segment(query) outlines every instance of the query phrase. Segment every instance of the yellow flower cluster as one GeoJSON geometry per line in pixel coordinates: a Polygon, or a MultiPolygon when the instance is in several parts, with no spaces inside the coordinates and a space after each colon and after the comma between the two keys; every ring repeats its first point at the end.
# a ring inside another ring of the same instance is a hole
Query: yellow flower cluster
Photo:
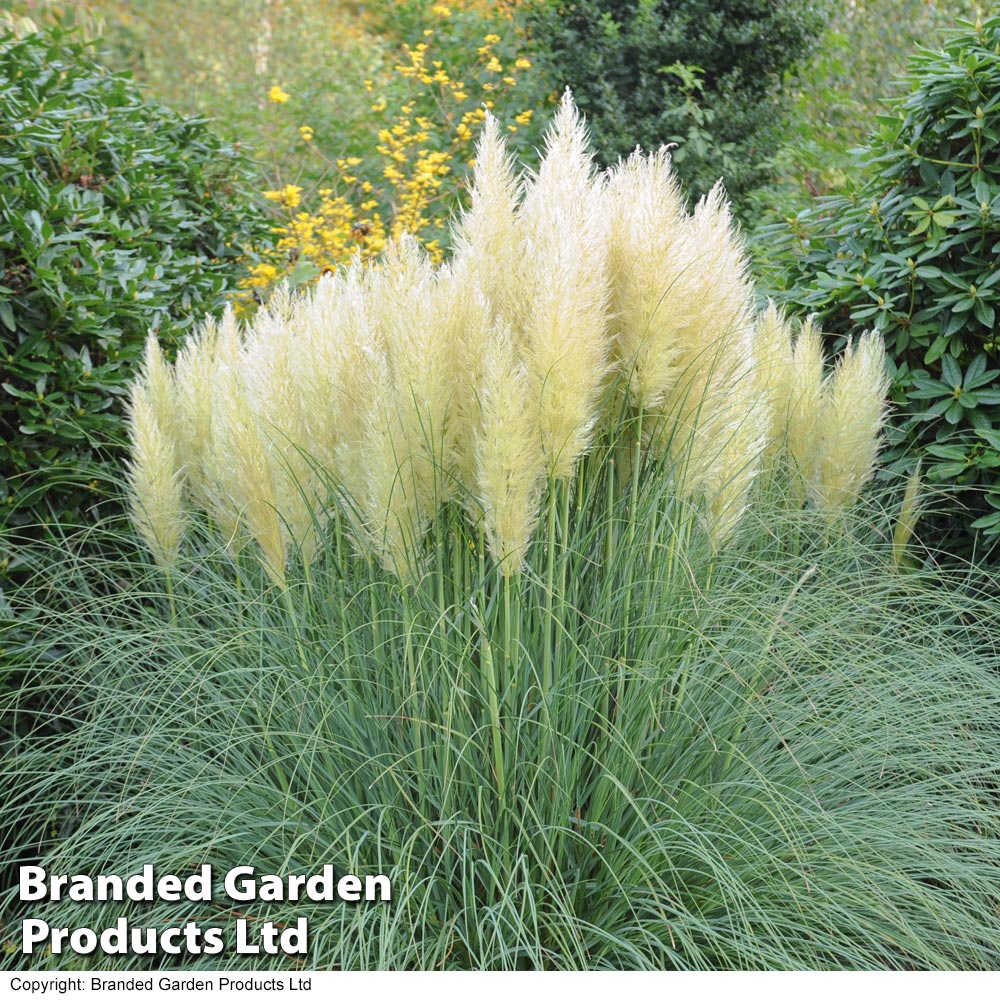
{"type": "Polygon", "coordinates": [[[287,208],[294,208],[298,206],[301,200],[301,187],[291,184],[287,184],[280,190],[274,190],[265,192],[265,197],[269,200],[277,202],[287,208]]]}
{"type": "MultiPolygon", "coordinates": [[[[294,183],[285,183],[263,193],[283,215],[274,227],[275,243],[261,253],[242,284],[246,294],[253,289],[268,289],[303,260],[313,265],[310,275],[333,270],[359,256],[365,262],[377,256],[390,240],[409,233],[417,238],[435,264],[443,259],[448,220],[457,208],[467,172],[474,164],[474,142],[487,110],[517,86],[517,72],[531,67],[530,60],[521,56],[502,62],[495,49],[502,37],[494,32],[484,34],[474,56],[461,74],[436,54],[433,29],[427,29],[421,42],[402,46],[403,57],[394,69],[395,78],[408,83],[410,94],[390,115],[390,100],[373,79],[364,80],[365,91],[373,97],[369,110],[384,121],[376,126],[378,139],[372,157],[342,157],[329,164],[335,181],[311,195],[294,183]]],[[[312,125],[300,124],[299,137],[318,153],[320,142],[312,125]]],[[[532,108],[516,113],[507,128],[512,132],[532,123],[532,108]]],[[[282,105],[292,97],[276,84],[267,95],[272,103],[282,105]]],[[[452,6],[437,3],[430,10],[442,23],[452,16],[452,6]]],[[[238,306],[249,305],[249,295],[238,306]]]]}

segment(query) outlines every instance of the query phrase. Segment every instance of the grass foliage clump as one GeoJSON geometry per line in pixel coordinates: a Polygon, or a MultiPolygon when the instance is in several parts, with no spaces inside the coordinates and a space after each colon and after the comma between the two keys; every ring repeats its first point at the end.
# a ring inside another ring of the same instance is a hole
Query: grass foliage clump
{"type": "MultiPolygon", "coordinates": [[[[270,903],[31,904],[31,915],[55,927],[170,926],[309,921],[309,967],[427,969],[993,968],[1000,959],[996,734],[1000,717],[996,601],[948,590],[945,579],[899,571],[901,535],[874,505],[858,508],[884,416],[881,342],[865,336],[829,371],[811,323],[794,332],[774,308],[754,318],[744,259],[720,190],[685,212],[663,154],[637,155],[603,176],[591,170],[581,123],[568,99],[559,112],[538,174],[518,179],[490,122],[477,156],[476,186],[449,267],[433,269],[411,242],[391,249],[377,269],[349,268],[303,298],[277,298],[243,331],[231,317],[203,327],[169,367],[152,342],[131,399],[133,520],[155,559],[61,560],[13,597],[5,644],[32,672],[10,709],[18,719],[3,773],[11,793],[0,808],[0,865],[37,860],[53,873],[190,872],[252,864],[259,873],[386,872],[394,889],[390,904],[270,903]],[[608,220],[629,217],[628,241],[608,220]]],[[[22,955],[15,944],[7,964],[34,968],[295,967],[285,955],[22,955]]],[[[13,890],[2,898],[12,942],[24,909],[13,890]]]]}
{"type": "MultiPolygon", "coordinates": [[[[310,921],[310,968],[996,968],[1000,936],[996,734],[1000,711],[997,655],[968,624],[996,630],[996,602],[952,598],[932,580],[892,572],[890,550],[856,527],[822,542],[823,517],[801,512],[741,526],[740,544],[717,556],[690,524],[663,475],[650,471],[634,508],[626,496],[593,517],[611,469],[589,458],[582,510],[573,508],[555,558],[563,590],[551,601],[541,547],[530,558],[516,592],[478,548],[412,590],[379,570],[360,580],[351,556],[331,545],[317,554],[309,580],[288,580],[286,603],[254,562],[238,584],[229,557],[204,540],[203,557],[166,592],[159,573],[134,566],[86,566],[93,590],[64,566],[47,584],[81,593],[71,616],[31,609],[37,693],[80,708],[81,722],[71,735],[27,736],[8,758],[4,826],[42,838],[21,851],[53,872],[130,873],[151,862],[162,873],[253,864],[259,872],[310,873],[331,862],[340,870],[391,875],[392,903],[31,904],[31,915],[57,926],[109,926],[123,913],[134,926],[165,928],[193,920],[232,929],[233,919],[310,921]],[[552,690],[541,694],[548,643],[555,644],[552,690]]],[[[65,955],[6,959],[36,968],[140,968],[172,959],[65,955]]],[[[190,958],[201,968],[294,967],[288,957],[190,958]]],[[[6,896],[11,939],[19,916],[12,892],[6,896]]]]}

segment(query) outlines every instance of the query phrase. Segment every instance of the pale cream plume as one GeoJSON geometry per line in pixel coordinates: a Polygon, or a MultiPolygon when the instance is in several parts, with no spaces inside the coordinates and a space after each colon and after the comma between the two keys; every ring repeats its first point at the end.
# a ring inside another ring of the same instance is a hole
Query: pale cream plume
{"type": "Polygon", "coordinates": [[[537,174],[527,183],[519,218],[524,236],[524,264],[521,293],[529,304],[522,340],[517,325],[512,330],[522,352],[549,472],[556,479],[569,480],[574,474],[577,462],[590,446],[609,369],[608,290],[606,271],[607,216],[603,204],[603,184],[595,174],[584,125],[568,91],[546,136],[546,149],[537,174]]]}
{"type": "Polygon", "coordinates": [[[678,331],[693,322],[693,301],[688,293],[692,276],[688,274],[694,254],[678,184],[671,172],[670,157],[664,148],[647,157],[637,150],[608,174],[608,271],[611,291],[610,316],[616,363],[624,374],[632,404],[640,409],[659,406],[676,383],[681,349],[677,340],[678,331]]]}
{"type": "Polygon", "coordinates": [[[242,345],[240,364],[249,407],[257,421],[265,448],[274,486],[276,507],[281,520],[283,537],[295,547],[307,565],[312,561],[318,541],[316,531],[320,501],[319,486],[308,444],[307,420],[304,406],[308,401],[299,378],[302,344],[300,315],[310,309],[310,300],[305,296],[293,301],[286,285],[280,285],[266,306],[259,311],[242,345]]]}
{"type": "Polygon", "coordinates": [[[449,478],[447,494],[456,499],[475,517],[479,516],[474,489],[477,478],[473,441],[473,430],[479,418],[479,388],[482,384],[485,358],[491,329],[490,306],[466,262],[457,260],[438,271],[435,289],[436,311],[445,341],[451,345],[450,370],[452,396],[444,440],[445,470],[449,478]]]}
{"type": "Polygon", "coordinates": [[[289,374],[297,393],[297,420],[301,421],[302,449],[309,457],[318,481],[314,486],[320,494],[324,493],[336,474],[337,443],[340,437],[341,388],[340,384],[343,353],[341,346],[346,310],[343,279],[339,272],[322,276],[312,292],[297,299],[292,321],[294,325],[294,347],[289,356],[289,374]]]}
{"type": "Polygon", "coordinates": [[[757,318],[753,340],[754,368],[759,377],[769,413],[769,425],[768,443],[763,456],[763,464],[769,475],[773,475],[778,471],[786,445],[790,415],[791,390],[793,378],[793,346],[791,324],[772,300],[757,318]]]}
{"type": "Polygon", "coordinates": [[[814,502],[831,516],[854,501],[873,473],[887,411],[886,396],[891,381],[885,370],[885,350],[881,334],[870,332],[862,335],[856,343],[849,343],[828,383],[822,402],[816,474],[811,485],[814,502]]]}
{"type": "Polygon", "coordinates": [[[357,259],[338,279],[338,313],[330,328],[329,354],[331,359],[330,409],[335,428],[333,472],[333,484],[351,521],[352,535],[358,550],[365,556],[375,555],[384,561],[385,549],[380,540],[384,537],[388,506],[373,484],[391,482],[391,471],[386,471],[385,448],[394,449],[392,442],[381,441],[375,435],[375,428],[384,424],[384,402],[391,389],[384,337],[377,326],[374,303],[370,294],[370,277],[366,267],[357,259]]]}
{"type": "Polygon", "coordinates": [[[405,236],[401,242],[390,246],[380,269],[372,275],[372,293],[376,300],[380,326],[384,331],[398,417],[411,459],[418,504],[424,514],[432,514],[440,504],[450,498],[453,473],[453,413],[456,343],[456,331],[445,310],[450,304],[450,289],[441,283],[444,272],[434,269],[415,239],[405,236]]]}
{"type": "Polygon", "coordinates": [[[380,515],[388,521],[381,533],[382,561],[396,572],[415,567],[416,553],[435,513],[454,488],[450,426],[453,420],[454,330],[440,310],[443,300],[434,270],[416,241],[408,236],[388,247],[377,270],[367,273],[368,293],[375,319],[385,343],[384,369],[380,369],[376,408],[370,413],[369,516],[373,522],[380,515]]]}
{"type": "Polygon", "coordinates": [[[755,370],[748,370],[743,380],[729,386],[730,397],[726,405],[726,420],[717,424],[722,446],[715,449],[716,460],[710,464],[703,489],[708,503],[710,534],[716,547],[720,547],[732,534],[749,505],[750,492],[761,470],[761,458],[767,445],[770,416],[767,397],[755,370]]]}
{"type": "Polygon", "coordinates": [[[669,449],[680,493],[687,497],[702,495],[708,502],[717,541],[729,535],[744,508],[748,491],[758,472],[770,422],[765,396],[754,368],[752,290],[743,242],[735,228],[721,183],[698,203],[692,215],[685,220],[686,238],[678,244],[686,254],[686,265],[674,280],[673,289],[683,304],[674,335],[677,348],[678,379],[665,394],[661,406],[652,409],[653,444],[669,449]]]}
{"type": "Polygon", "coordinates": [[[482,383],[479,396],[480,414],[473,436],[477,473],[477,494],[483,511],[485,532],[490,550],[504,575],[511,576],[522,569],[538,517],[547,464],[541,445],[537,419],[532,409],[533,392],[528,373],[518,358],[513,336],[508,328],[500,324],[493,329],[484,359],[482,383]]]}
{"type": "Polygon", "coordinates": [[[174,428],[175,401],[172,374],[162,355],[157,339],[151,334],[147,340],[143,371],[132,387],[128,413],[132,449],[128,470],[130,486],[130,511],[133,522],[161,567],[169,570],[177,561],[184,530],[183,496],[184,480],[174,428]]]}
{"type": "Polygon", "coordinates": [[[454,232],[455,263],[482,292],[494,315],[503,316],[516,330],[524,327],[530,303],[521,284],[526,270],[522,249],[523,236],[517,216],[522,190],[497,119],[487,111],[481,136],[477,144],[469,209],[461,215],[454,232]]]}
{"type": "Polygon", "coordinates": [[[719,342],[741,360],[746,358],[746,349],[750,342],[753,322],[753,288],[749,272],[749,259],[743,240],[734,223],[724,187],[719,181],[697,204],[690,220],[690,236],[693,255],[691,271],[697,276],[696,289],[697,314],[688,334],[693,345],[719,342]]]}
{"type": "Polygon", "coordinates": [[[212,390],[212,435],[204,454],[205,479],[208,485],[209,513],[228,536],[229,545],[241,546],[248,535],[259,546],[265,570],[275,583],[284,586],[287,554],[285,538],[277,504],[274,467],[248,396],[238,328],[232,309],[227,309],[218,332],[212,390]]]}
{"type": "Polygon", "coordinates": [[[176,415],[176,391],[173,371],[164,356],[156,335],[151,332],[147,335],[142,370],[140,377],[144,383],[149,404],[164,432],[173,437],[175,433],[176,415]]]}
{"type": "Polygon", "coordinates": [[[790,462],[793,498],[804,498],[815,478],[818,457],[821,451],[824,358],[821,333],[810,316],[801,327],[794,344],[791,377],[788,389],[786,447],[790,462]]]}
{"type": "Polygon", "coordinates": [[[177,433],[179,459],[185,471],[192,502],[198,507],[206,507],[210,501],[206,470],[206,449],[211,444],[213,397],[215,390],[216,350],[218,336],[218,324],[209,317],[185,341],[178,352],[174,368],[176,405],[175,422],[177,433]]]}
{"type": "Polygon", "coordinates": [[[367,545],[385,568],[401,578],[410,578],[417,567],[417,547],[425,525],[416,498],[412,470],[412,461],[394,403],[394,387],[385,355],[372,359],[372,367],[366,376],[377,390],[364,414],[365,422],[357,453],[364,463],[360,471],[364,479],[363,491],[355,495],[364,518],[363,527],[367,545]]]}

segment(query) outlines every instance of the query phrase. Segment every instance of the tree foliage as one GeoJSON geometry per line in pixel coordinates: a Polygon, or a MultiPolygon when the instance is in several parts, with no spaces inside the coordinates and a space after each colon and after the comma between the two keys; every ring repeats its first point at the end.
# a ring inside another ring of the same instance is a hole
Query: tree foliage
{"type": "Polygon", "coordinates": [[[782,75],[795,61],[808,53],[822,28],[824,7],[819,0],[729,0],[724,5],[710,0],[549,0],[540,4],[532,14],[533,34],[559,87],[570,86],[592,129],[596,146],[611,164],[638,144],[650,150],[664,143],[677,143],[673,161],[686,187],[698,195],[706,192],[721,176],[738,207],[746,193],[767,178],[765,159],[776,144],[780,119],[782,75]]]}

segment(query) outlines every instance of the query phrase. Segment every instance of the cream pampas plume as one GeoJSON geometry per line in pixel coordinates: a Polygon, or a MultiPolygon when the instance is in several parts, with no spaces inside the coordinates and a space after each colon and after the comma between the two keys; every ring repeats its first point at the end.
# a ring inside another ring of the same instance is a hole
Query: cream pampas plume
{"type": "Polygon", "coordinates": [[[350,521],[355,545],[364,556],[376,555],[385,562],[384,538],[388,504],[385,499],[395,474],[391,466],[394,444],[379,438],[377,429],[389,427],[384,407],[391,390],[385,342],[378,325],[368,272],[357,260],[337,276],[333,290],[337,311],[326,318],[325,335],[328,340],[324,355],[329,361],[329,381],[323,384],[322,410],[332,425],[330,436],[334,452],[330,480],[350,521]],[[391,458],[385,460],[386,448],[391,458]]]}
{"type": "Polygon", "coordinates": [[[605,208],[608,215],[608,271],[611,290],[610,317],[616,361],[624,375],[632,403],[640,409],[659,406],[670,389],[677,383],[680,348],[677,331],[693,322],[693,301],[690,295],[692,247],[679,187],[671,171],[670,158],[665,148],[651,155],[645,156],[638,150],[609,173],[605,208]]]}
{"type": "Polygon", "coordinates": [[[763,455],[763,464],[769,475],[776,474],[785,448],[788,428],[793,366],[793,345],[791,325],[773,301],[769,301],[766,309],[757,317],[753,341],[754,369],[758,376],[769,413],[769,425],[768,442],[763,455]]]}
{"type": "Polygon", "coordinates": [[[473,436],[477,475],[476,490],[484,515],[484,526],[490,550],[504,575],[510,576],[522,570],[532,534],[537,522],[547,464],[541,445],[536,415],[532,407],[534,395],[529,374],[518,358],[513,338],[508,328],[498,324],[492,331],[483,366],[483,379],[479,395],[481,411],[473,436]]]}
{"type": "Polygon", "coordinates": [[[720,181],[697,203],[690,221],[691,272],[697,308],[696,318],[685,333],[693,344],[711,344],[716,337],[718,343],[733,351],[742,359],[747,356],[746,349],[751,339],[753,288],[749,273],[749,260],[742,237],[736,228],[723,185],[720,181]]]}
{"type": "Polygon", "coordinates": [[[584,125],[568,91],[546,136],[546,148],[538,172],[527,185],[520,214],[525,250],[521,293],[529,304],[522,349],[549,473],[556,479],[568,480],[573,476],[578,458],[590,447],[609,364],[607,320],[608,289],[605,268],[607,225],[602,186],[594,171],[584,125]]]}
{"type": "Polygon", "coordinates": [[[227,534],[229,543],[240,547],[247,537],[256,543],[261,553],[264,567],[271,579],[280,586],[285,584],[286,545],[275,489],[275,469],[250,402],[244,371],[244,361],[235,317],[230,307],[226,312],[218,331],[212,389],[211,439],[203,451],[210,514],[227,534]]]}
{"type": "Polygon", "coordinates": [[[479,391],[483,381],[484,367],[491,330],[491,306],[464,260],[458,259],[439,269],[435,291],[437,314],[444,338],[450,346],[451,399],[444,441],[446,488],[447,495],[458,500],[476,519],[479,515],[474,488],[477,478],[473,439],[473,430],[479,419],[479,391]]]}
{"type": "Polygon", "coordinates": [[[168,570],[177,562],[183,533],[183,476],[174,428],[175,400],[172,374],[164,359],[156,337],[149,334],[142,373],[132,388],[128,412],[132,449],[128,471],[130,486],[130,511],[133,522],[160,566],[168,570]]]}
{"type": "Polygon", "coordinates": [[[778,455],[782,449],[787,456],[794,502],[807,499],[831,516],[856,499],[873,472],[882,427],[886,417],[886,395],[890,382],[885,370],[885,350],[880,334],[864,333],[856,343],[850,343],[831,374],[825,371],[822,333],[811,316],[804,322],[789,350],[789,325],[772,304],[758,321],[756,350],[760,358],[758,369],[766,383],[773,423],[768,453],[774,466],[779,464],[778,455]]]}
{"type": "Polygon", "coordinates": [[[409,236],[387,249],[380,268],[371,274],[371,296],[376,304],[379,328],[384,332],[396,417],[411,466],[415,498],[420,518],[429,518],[441,503],[449,499],[453,486],[453,463],[455,455],[455,361],[458,333],[446,310],[454,304],[446,271],[434,269],[416,240],[409,236]]]}
{"type": "Polygon", "coordinates": [[[682,265],[666,258],[663,285],[671,284],[667,305],[678,304],[671,336],[676,346],[678,376],[658,407],[651,407],[652,444],[669,450],[680,494],[687,497],[703,496],[713,513],[714,533],[719,541],[731,531],[759,469],[760,455],[766,442],[769,419],[765,398],[754,369],[752,295],[744,244],[735,229],[722,186],[718,184],[683,222],[684,233],[671,252],[679,254],[682,265]],[[734,455],[742,456],[734,467],[734,455]]]}
{"type": "Polygon", "coordinates": [[[206,319],[199,328],[190,335],[178,352],[174,368],[175,396],[175,422],[180,460],[185,471],[190,497],[196,507],[206,507],[210,502],[209,487],[206,478],[206,450],[212,438],[212,402],[214,393],[218,334],[218,325],[213,319],[206,319]]]}
{"type": "Polygon", "coordinates": [[[309,448],[306,407],[309,403],[301,382],[303,314],[308,310],[300,299],[293,301],[286,287],[279,287],[264,310],[259,312],[242,348],[240,366],[247,393],[247,403],[257,420],[274,486],[276,508],[280,512],[283,534],[299,552],[306,565],[311,562],[317,545],[316,528],[321,496],[313,452],[309,448]]]}
{"type": "Polygon", "coordinates": [[[810,316],[802,326],[794,342],[790,380],[786,391],[787,395],[785,443],[789,459],[793,496],[800,499],[806,495],[816,477],[816,465],[821,447],[824,358],[821,333],[810,316]]]}
{"type": "Polygon", "coordinates": [[[718,548],[731,536],[747,508],[751,489],[761,470],[761,460],[767,445],[770,422],[766,393],[759,380],[757,372],[751,369],[745,373],[745,378],[730,385],[726,420],[717,424],[721,441],[715,452],[715,458],[707,471],[703,489],[708,505],[708,529],[714,545],[718,548]]]}
{"type": "Polygon", "coordinates": [[[881,334],[870,332],[862,335],[856,343],[849,343],[826,387],[820,414],[819,444],[811,495],[818,506],[832,515],[855,500],[873,473],[879,446],[880,433],[886,418],[886,395],[891,381],[885,370],[885,352],[881,334]]]}
{"type": "Polygon", "coordinates": [[[482,134],[477,144],[469,209],[463,213],[456,227],[454,238],[456,266],[467,273],[469,280],[480,289],[494,315],[501,315],[518,330],[523,327],[530,303],[520,286],[520,278],[524,269],[522,250],[523,237],[517,217],[522,190],[498,122],[492,114],[486,113],[482,134]]]}
{"type": "Polygon", "coordinates": [[[364,495],[368,521],[381,562],[399,576],[415,569],[417,552],[434,514],[451,493],[454,450],[450,428],[453,421],[454,329],[440,312],[443,292],[438,287],[438,276],[414,238],[406,237],[385,251],[378,270],[365,273],[368,297],[383,350],[369,361],[375,381],[363,446],[368,477],[364,495]]]}
{"type": "MultiPolygon", "coordinates": [[[[351,267],[321,280],[319,288],[302,304],[305,316],[300,372],[309,403],[306,408],[309,446],[320,463],[326,483],[344,498],[363,496],[365,471],[361,450],[368,418],[379,390],[377,369],[385,347],[375,327],[371,301],[366,289],[364,269],[356,261],[351,267]]],[[[355,519],[358,542],[364,546],[362,525],[355,519]]],[[[352,517],[360,513],[351,503],[345,507],[352,517]]]]}
{"type": "MultiPolygon", "coordinates": [[[[342,330],[350,315],[345,294],[345,283],[339,276],[328,274],[321,277],[310,298],[299,296],[293,318],[295,328],[289,354],[290,375],[297,398],[296,410],[302,436],[297,442],[308,457],[317,480],[314,486],[319,498],[325,494],[335,474],[337,449],[345,416],[341,411],[344,405],[341,381],[343,374],[342,330]]],[[[313,512],[322,516],[322,505],[313,512]]]]}

